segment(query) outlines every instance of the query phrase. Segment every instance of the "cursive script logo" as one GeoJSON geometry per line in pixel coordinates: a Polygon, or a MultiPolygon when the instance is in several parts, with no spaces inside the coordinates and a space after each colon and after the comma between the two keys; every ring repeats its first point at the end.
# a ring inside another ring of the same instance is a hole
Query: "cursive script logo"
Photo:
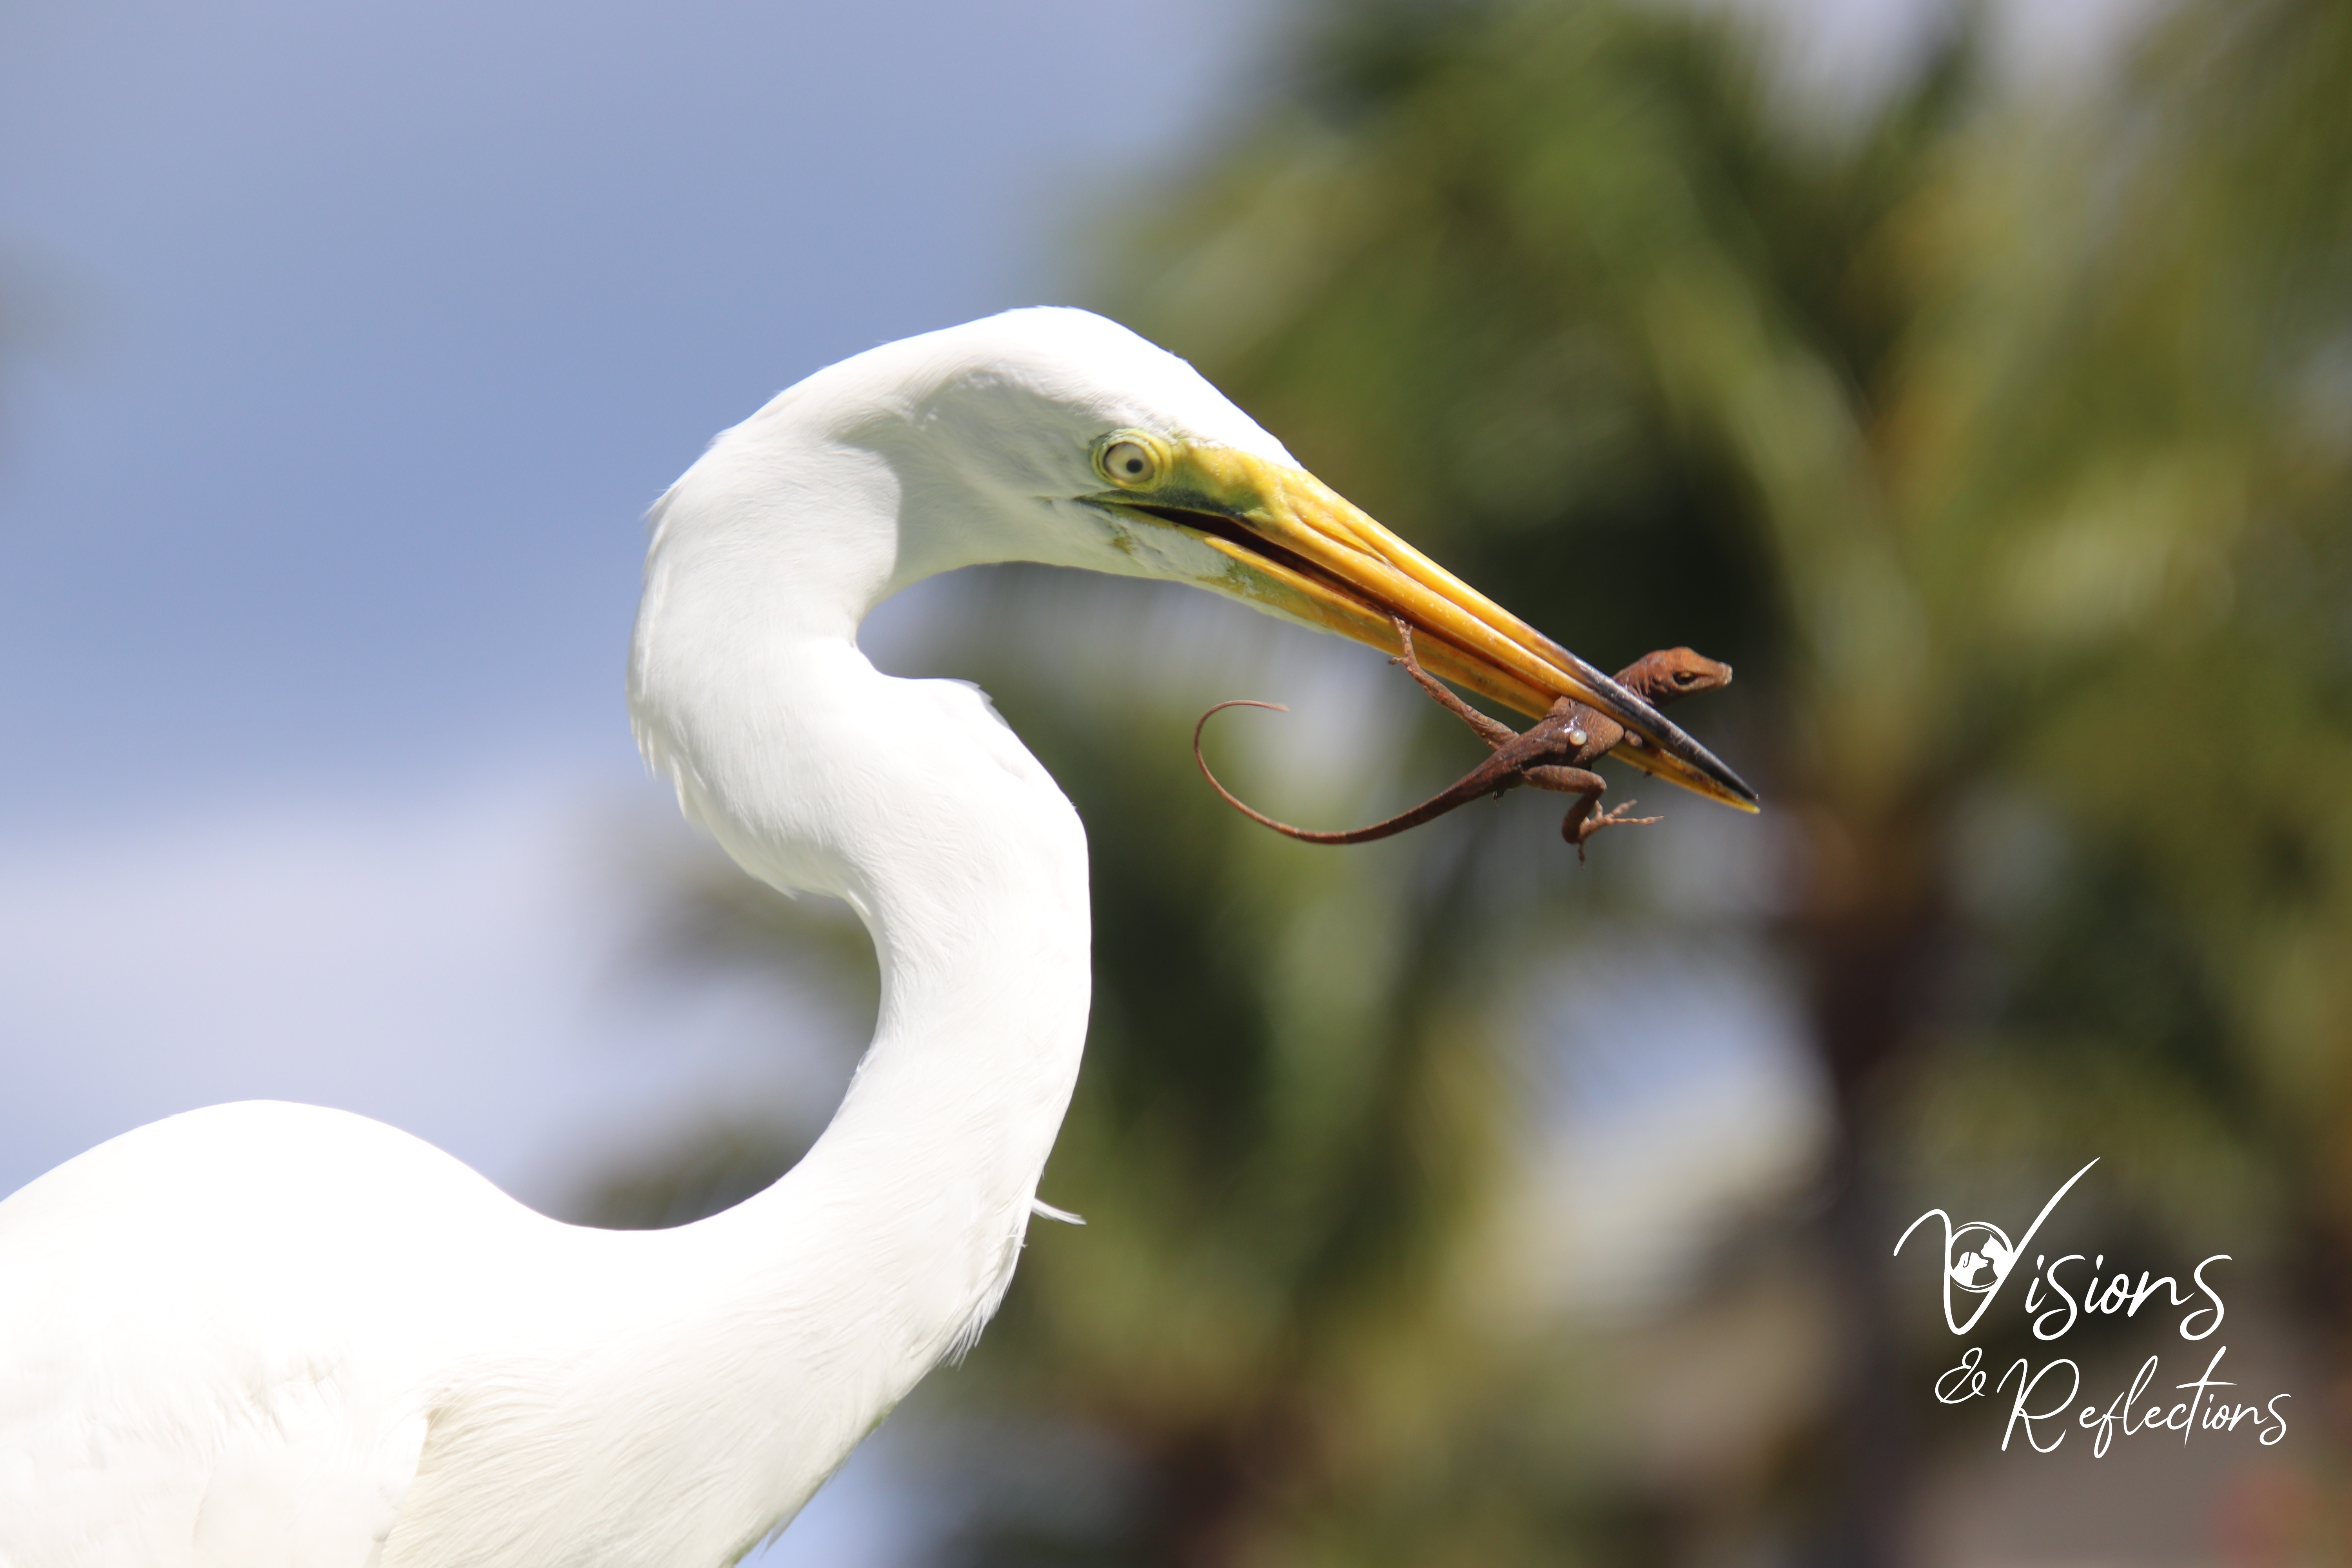
{"type": "Polygon", "coordinates": [[[1955,1335],[1968,1335],[1989,1309],[2021,1254],[2066,1194],[2098,1163],[2095,1157],[2055,1192],[2018,1242],[2012,1244],[2004,1231],[1989,1222],[1972,1221],[1956,1226],[1945,1210],[1934,1207],[1915,1220],[1895,1245],[1897,1256],[1914,1233],[1930,1219],[1941,1220],[1945,1233],[1943,1304],[1947,1324],[1955,1335]],[[1965,1324],[1956,1317],[1955,1288],[1979,1298],[1965,1324]]]}
{"type": "MultiPolygon", "coordinates": [[[[2179,1431],[2185,1445],[2192,1432],[2252,1432],[2264,1447],[2277,1444],[2287,1431],[2280,1394],[2260,1407],[2216,1392],[2239,1386],[2217,1376],[2229,1346],[2218,1346],[2198,1380],[2171,1385],[2189,1396],[2167,1406],[2161,1396],[2143,1408],[2137,1403],[2158,1375],[2159,1357],[2147,1356],[2126,1389],[2104,1409],[2095,1403],[2074,1408],[2084,1382],[2081,1365],[2070,1357],[2056,1357],[2037,1369],[2023,1356],[1992,1382],[1980,1346],[1971,1346],[1933,1385],[1937,1401],[1948,1406],[1991,1395],[2011,1396],[2000,1447],[2020,1433],[2037,1452],[2053,1452],[2063,1441],[2070,1415],[2080,1430],[2095,1431],[2094,1454],[2104,1458],[2116,1436],[2135,1436],[2154,1430],[2179,1431]]],[[[2221,1326],[2226,1315],[2225,1300],[2206,1270],[2231,1259],[2228,1254],[2211,1255],[2190,1270],[2191,1290],[2174,1276],[2142,1268],[2136,1280],[2126,1268],[2108,1273],[2106,1255],[2037,1253],[2021,1304],[2034,1339],[2045,1342],[2061,1340],[2088,1316],[2135,1317],[2152,1304],[2160,1311],[2189,1307],[2176,1324],[2183,1341],[2203,1342],[2221,1326]]],[[[2001,1227],[1985,1220],[1957,1223],[1941,1208],[1930,1209],[1913,1221],[1895,1245],[1896,1256],[1928,1220],[1940,1221],[1943,1236],[1941,1290],[1945,1321],[1957,1338],[1972,1334],[2059,1204],[2099,1161],[2093,1159],[2060,1186],[2014,1243],[2001,1227]]]]}

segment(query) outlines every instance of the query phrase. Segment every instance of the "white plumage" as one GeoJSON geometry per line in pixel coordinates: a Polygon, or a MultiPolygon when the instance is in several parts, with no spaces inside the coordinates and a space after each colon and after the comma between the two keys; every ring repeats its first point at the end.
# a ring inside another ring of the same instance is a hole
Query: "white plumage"
{"type": "MultiPolygon", "coordinates": [[[[669,1232],[609,1233],[549,1221],[418,1140],[352,1114],[269,1102],[201,1110],[124,1134],[0,1202],[0,1568],[708,1568],[730,1562],[782,1521],[932,1365],[980,1330],[1003,1296],[1079,1061],[1090,981],[1084,832],[1048,775],[971,687],[878,674],[854,641],[864,614],[908,582],[971,563],[1025,559],[1194,582],[1376,642],[1392,609],[1423,624],[1455,677],[1523,706],[1592,687],[1564,654],[1464,590],[1414,597],[1384,533],[1301,473],[1282,447],[1182,363],[1097,316],[1039,309],[884,346],[809,378],[723,436],[657,504],[628,682],[638,742],[695,820],[764,881],[845,898],[872,931],[884,977],[877,1032],[838,1113],[807,1158],[772,1188],[727,1214],[669,1232]]],[[[1677,731],[1652,727],[1660,772],[1693,750],[1677,731]]]]}

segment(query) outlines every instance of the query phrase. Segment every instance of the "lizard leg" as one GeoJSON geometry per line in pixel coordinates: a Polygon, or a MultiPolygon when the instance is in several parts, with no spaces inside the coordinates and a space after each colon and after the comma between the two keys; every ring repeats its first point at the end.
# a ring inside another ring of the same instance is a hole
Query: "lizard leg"
{"type": "Polygon", "coordinates": [[[1584,842],[1596,828],[1590,821],[1608,784],[1601,776],[1581,767],[1552,765],[1527,769],[1527,782],[1539,788],[1580,795],[1564,818],[1561,832],[1564,839],[1576,848],[1580,865],[1586,863],[1584,842]]]}
{"type": "Polygon", "coordinates": [[[1498,750],[1518,737],[1519,732],[1479,711],[1428,673],[1420,665],[1414,653],[1411,627],[1402,617],[1391,616],[1400,637],[1401,655],[1390,662],[1398,664],[1434,700],[1456,715],[1492,749],[1498,750]]]}
{"type": "Polygon", "coordinates": [[[1580,766],[1555,763],[1528,767],[1525,771],[1527,782],[1538,787],[1556,792],[1584,795],[1589,803],[1595,804],[1607,788],[1607,783],[1601,776],[1580,766]]]}
{"type": "Polygon", "coordinates": [[[1651,825],[1663,819],[1657,816],[1636,818],[1625,815],[1636,803],[1628,801],[1603,812],[1597,810],[1607,784],[1597,774],[1579,767],[1550,765],[1528,768],[1524,775],[1528,783],[1541,788],[1580,795],[1562,821],[1562,837],[1578,849],[1580,864],[1584,859],[1586,840],[1605,826],[1651,825]]]}

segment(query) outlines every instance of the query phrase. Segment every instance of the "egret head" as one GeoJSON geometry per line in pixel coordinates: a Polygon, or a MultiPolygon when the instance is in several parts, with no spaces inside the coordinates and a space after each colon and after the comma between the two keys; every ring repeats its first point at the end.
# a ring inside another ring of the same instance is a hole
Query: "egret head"
{"type": "Polygon", "coordinates": [[[937,572],[989,562],[1024,560],[1183,581],[1245,600],[1256,608],[1395,652],[1397,618],[1413,627],[1422,661],[1434,673],[1531,716],[1569,695],[1615,717],[1629,731],[1621,753],[1635,765],[1729,805],[1753,810],[1754,793],[1646,700],[1486,598],[1331,490],[1187,363],[1114,322],[1081,310],[1023,310],[877,348],[811,376],[719,440],[657,509],[656,544],[683,510],[707,525],[766,527],[763,535],[732,539],[730,559],[762,551],[777,580],[817,585],[810,599],[843,605],[852,625],[878,598],[937,572]],[[854,516],[876,524],[848,537],[837,520],[814,542],[808,519],[854,516]]]}

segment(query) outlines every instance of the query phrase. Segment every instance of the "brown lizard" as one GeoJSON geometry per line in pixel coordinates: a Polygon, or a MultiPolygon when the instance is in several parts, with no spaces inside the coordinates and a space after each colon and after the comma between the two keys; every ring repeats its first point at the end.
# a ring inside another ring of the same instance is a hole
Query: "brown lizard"
{"type": "MultiPolygon", "coordinates": [[[[1479,711],[1426,672],[1414,657],[1411,628],[1398,620],[1402,654],[1394,659],[1433,699],[1456,715],[1486,742],[1494,754],[1451,786],[1411,809],[1364,828],[1328,832],[1300,828],[1263,815],[1236,797],[1215,778],[1201,752],[1201,734],[1208,719],[1228,706],[1281,707],[1244,699],[1219,704],[1203,714],[1194,729],[1193,752],[1203,776],[1227,803],[1263,826],[1305,842],[1339,845],[1371,842],[1422,825],[1482,795],[1498,795],[1522,784],[1580,796],[1562,822],[1562,835],[1584,859],[1584,842],[1604,826],[1650,825],[1659,817],[1629,817],[1632,800],[1604,812],[1596,809],[1608,784],[1588,765],[1627,739],[1619,721],[1570,698],[1560,697],[1548,714],[1522,733],[1479,711]]],[[[1616,679],[1656,706],[1730,683],[1732,668],[1683,647],[1651,652],[1617,673],[1616,679]]]]}

